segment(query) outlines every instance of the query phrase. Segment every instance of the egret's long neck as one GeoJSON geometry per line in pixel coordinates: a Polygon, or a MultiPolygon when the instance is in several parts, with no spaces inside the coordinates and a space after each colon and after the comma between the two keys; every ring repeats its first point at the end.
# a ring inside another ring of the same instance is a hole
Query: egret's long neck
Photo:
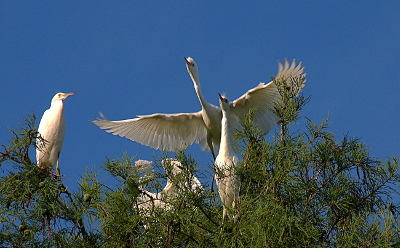
{"type": "Polygon", "coordinates": [[[219,154],[226,155],[233,155],[234,153],[231,143],[231,138],[229,134],[229,125],[228,118],[229,112],[225,110],[222,110],[222,114],[221,127],[221,140],[219,154]]]}
{"type": "Polygon", "coordinates": [[[203,108],[207,108],[208,104],[208,103],[205,99],[201,91],[200,85],[195,84],[194,86],[195,88],[196,93],[201,104],[203,108]]]}
{"type": "Polygon", "coordinates": [[[198,75],[193,75],[191,72],[190,74],[191,78],[193,82],[196,93],[203,109],[208,109],[210,104],[206,101],[201,91],[201,89],[199,77],[198,75]]]}
{"type": "Polygon", "coordinates": [[[50,108],[52,112],[53,110],[53,112],[58,114],[61,121],[63,117],[63,101],[61,100],[59,101],[52,102],[50,108]]]}
{"type": "Polygon", "coordinates": [[[165,194],[169,194],[173,193],[174,188],[175,188],[173,183],[169,180],[167,180],[167,183],[163,190],[163,191],[165,194]]]}

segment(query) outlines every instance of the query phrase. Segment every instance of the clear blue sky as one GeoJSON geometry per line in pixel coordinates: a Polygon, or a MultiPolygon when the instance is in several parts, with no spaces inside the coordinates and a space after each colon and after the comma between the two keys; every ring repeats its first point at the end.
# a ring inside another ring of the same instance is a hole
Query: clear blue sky
{"type": "MultiPolygon", "coordinates": [[[[308,83],[303,95],[313,97],[302,113],[299,128],[304,126],[304,116],[318,123],[330,114],[331,130],[340,139],[346,134],[361,138],[371,149],[371,155],[383,159],[400,155],[400,99],[400,1],[372,1],[368,4],[355,1],[256,1],[237,2],[191,1],[160,1],[149,3],[145,1],[55,1],[0,1],[0,144],[7,144],[10,137],[7,127],[16,128],[26,113],[34,112],[39,120],[56,92],[79,92],[65,101],[67,135],[61,155],[61,171],[69,180],[66,185],[73,186],[87,168],[102,166],[105,157],[121,157],[124,151],[141,159],[150,160],[160,152],[118,136],[108,134],[90,122],[102,111],[110,120],[129,119],[141,114],[193,112],[201,109],[185,67],[184,56],[192,56],[199,65],[203,93],[210,103],[218,104],[218,93],[225,92],[232,101],[262,81],[269,82],[271,75],[277,74],[277,60],[290,59],[302,61],[306,69],[308,83]]],[[[211,154],[202,151],[194,144],[187,152],[197,158],[200,166],[205,168],[211,164],[211,154]]]]}

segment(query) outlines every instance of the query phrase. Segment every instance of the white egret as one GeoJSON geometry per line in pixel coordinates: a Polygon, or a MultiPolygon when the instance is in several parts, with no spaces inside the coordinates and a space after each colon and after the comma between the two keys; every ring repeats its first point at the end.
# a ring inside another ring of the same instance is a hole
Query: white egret
{"type": "Polygon", "coordinates": [[[231,138],[229,114],[231,106],[227,98],[223,96],[219,95],[220,99],[219,100],[222,111],[221,130],[221,139],[219,152],[216,158],[215,163],[215,179],[217,183],[218,190],[221,200],[223,204],[223,220],[225,220],[229,217],[233,217],[228,213],[228,210],[237,207],[239,201],[238,188],[238,177],[235,173],[235,169],[239,162],[232,145],[231,138]]]}
{"type": "Polygon", "coordinates": [[[167,184],[166,189],[169,183],[171,186],[169,187],[167,192],[171,194],[178,194],[185,190],[190,190],[192,191],[203,188],[201,184],[197,177],[190,173],[187,169],[182,166],[181,162],[175,159],[170,158],[162,160],[162,165],[167,175],[167,184]],[[176,181],[176,177],[183,172],[183,182],[178,180],[178,182],[176,181]]]}
{"type": "MultiPolygon", "coordinates": [[[[110,133],[124,137],[153,148],[169,151],[174,151],[188,147],[195,142],[200,144],[202,149],[211,151],[215,161],[215,153],[219,149],[221,133],[221,121],[222,115],[221,108],[207,102],[201,92],[197,63],[190,57],[185,59],[188,72],[193,82],[195,90],[202,108],[199,112],[191,113],[167,114],[157,114],[138,116],[138,118],[116,121],[110,121],[104,118],[92,122],[110,133]]],[[[253,123],[266,134],[271,130],[278,119],[271,111],[276,101],[280,101],[280,95],[275,84],[272,80],[269,84],[261,83],[234,101],[230,103],[231,109],[228,118],[231,124],[230,126],[231,130],[240,129],[240,121],[251,108],[258,107],[253,117],[253,123]]],[[[304,70],[300,62],[296,67],[295,59],[290,66],[286,59],[284,65],[278,63],[279,69],[276,79],[295,77],[305,77],[304,70]]]]}
{"type": "Polygon", "coordinates": [[[58,93],[52,98],[51,105],[49,109],[45,111],[40,122],[39,126],[38,131],[42,139],[37,139],[36,144],[37,147],[36,152],[37,165],[41,168],[47,168],[52,169],[55,163],[57,163],[56,170],[57,176],[60,176],[59,160],[59,156],[61,151],[64,140],[65,134],[65,119],[63,111],[63,101],[70,96],[78,92],[73,92],[71,93],[58,93]]]}
{"type": "Polygon", "coordinates": [[[139,172],[144,174],[144,176],[139,179],[139,184],[140,182],[139,188],[141,192],[141,193],[138,199],[139,204],[138,205],[139,209],[146,215],[148,215],[149,211],[150,211],[156,207],[160,207],[165,208],[165,203],[161,201],[161,194],[160,192],[156,193],[153,193],[145,189],[146,188],[142,185],[154,179],[154,170],[152,165],[152,161],[143,160],[139,160],[135,162],[135,165],[139,172]]]}
{"type": "Polygon", "coordinates": [[[154,173],[154,169],[152,163],[152,161],[144,160],[139,160],[135,161],[135,167],[138,172],[144,174],[144,177],[147,177],[154,173]]]}
{"type": "MultiPolygon", "coordinates": [[[[139,203],[138,207],[147,215],[149,211],[151,212],[155,207],[162,208],[168,211],[171,207],[168,203],[167,199],[178,196],[186,189],[193,191],[203,188],[200,182],[194,175],[190,175],[190,177],[184,179],[184,183],[178,182],[176,181],[176,177],[183,172],[184,168],[180,162],[174,159],[164,159],[162,162],[162,166],[166,173],[166,178],[167,182],[164,188],[161,192],[153,193],[147,190],[143,186],[139,186],[142,193],[139,197],[139,203]]],[[[154,170],[151,161],[143,160],[139,160],[135,162],[135,165],[144,176],[139,180],[140,182],[147,181],[152,177],[154,178],[154,170]]],[[[185,178],[188,174],[184,174],[185,178]]]]}

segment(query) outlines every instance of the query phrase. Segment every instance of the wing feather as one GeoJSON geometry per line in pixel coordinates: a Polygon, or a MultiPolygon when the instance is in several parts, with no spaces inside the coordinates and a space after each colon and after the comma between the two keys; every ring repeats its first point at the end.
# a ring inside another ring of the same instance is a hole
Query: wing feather
{"type": "MultiPolygon", "coordinates": [[[[240,127],[239,119],[243,119],[250,109],[256,107],[257,111],[254,113],[253,120],[254,125],[266,133],[273,129],[274,125],[278,120],[278,118],[271,110],[276,102],[282,100],[274,81],[269,82],[268,84],[260,83],[254,88],[249,90],[243,95],[231,103],[231,107],[229,119],[232,128],[239,129],[240,127]],[[237,116],[236,120],[232,116],[237,116]]],[[[296,62],[294,59],[290,65],[287,59],[286,59],[283,65],[279,62],[278,65],[278,73],[275,79],[286,79],[288,84],[290,81],[290,77],[305,77],[304,69],[301,62],[296,66],[296,62]]]]}
{"type": "Polygon", "coordinates": [[[159,149],[169,151],[177,151],[175,150],[185,148],[195,142],[198,143],[206,134],[206,128],[201,116],[201,112],[195,113],[165,114],[157,114],[138,116],[138,118],[116,121],[109,121],[104,116],[93,122],[93,123],[110,133],[124,137],[155,149],[159,149]]]}

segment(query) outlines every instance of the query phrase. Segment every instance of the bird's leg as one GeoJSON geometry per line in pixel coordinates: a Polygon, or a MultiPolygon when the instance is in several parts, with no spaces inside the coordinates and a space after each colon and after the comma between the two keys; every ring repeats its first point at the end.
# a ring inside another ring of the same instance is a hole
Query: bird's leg
{"type": "Polygon", "coordinates": [[[59,160],[57,160],[56,169],[56,175],[59,176],[60,176],[60,169],[59,164],[59,160]]]}
{"type": "Polygon", "coordinates": [[[207,143],[209,147],[209,149],[210,149],[213,156],[214,162],[216,158],[216,157],[214,152],[212,140],[212,137],[210,133],[207,133],[207,143]]]}
{"type": "Polygon", "coordinates": [[[215,173],[215,163],[216,157],[214,152],[213,149],[211,150],[213,157],[213,172],[212,179],[211,188],[211,192],[213,192],[214,181],[215,173]]]}
{"type": "Polygon", "coordinates": [[[214,152],[212,148],[211,152],[213,157],[214,162],[216,159],[216,157],[214,152]]]}
{"type": "Polygon", "coordinates": [[[61,179],[60,169],[59,162],[60,161],[59,157],[58,157],[56,165],[56,175],[55,175],[58,181],[59,180],[61,179]]]}
{"type": "Polygon", "coordinates": [[[214,192],[214,188],[213,190],[214,185],[215,171],[215,160],[214,158],[213,168],[213,172],[211,186],[211,192],[214,192]]]}
{"type": "Polygon", "coordinates": [[[225,206],[223,206],[223,223],[225,223],[228,219],[228,215],[227,210],[225,206]]]}
{"type": "Polygon", "coordinates": [[[211,151],[213,158],[213,172],[211,186],[211,192],[215,191],[213,189],[214,185],[215,169],[215,163],[216,157],[213,149],[212,138],[211,134],[209,132],[207,135],[207,143],[211,151]]]}

